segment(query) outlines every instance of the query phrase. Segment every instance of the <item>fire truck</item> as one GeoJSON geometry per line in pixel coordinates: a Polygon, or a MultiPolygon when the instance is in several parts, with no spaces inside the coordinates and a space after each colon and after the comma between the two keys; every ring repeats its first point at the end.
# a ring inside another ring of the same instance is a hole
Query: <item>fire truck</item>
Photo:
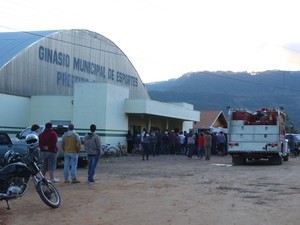
{"type": "Polygon", "coordinates": [[[274,108],[270,109],[266,108],[259,109],[255,111],[250,111],[246,109],[234,109],[230,108],[229,111],[228,134],[228,152],[232,157],[232,163],[236,165],[244,164],[248,161],[253,160],[268,160],[269,164],[278,165],[282,164],[282,161],[288,161],[288,147],[285,137],[285,128],[286,114],[279,108],[274,108]]]}

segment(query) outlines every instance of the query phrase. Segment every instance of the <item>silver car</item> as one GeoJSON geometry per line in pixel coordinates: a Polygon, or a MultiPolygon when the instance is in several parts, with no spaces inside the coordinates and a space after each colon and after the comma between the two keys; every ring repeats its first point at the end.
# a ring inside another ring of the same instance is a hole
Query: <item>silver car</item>
{"type": "MultiPolygon", "coordinates": [[[[56,133],[58,137],[58,143],[57,141],[58,152],[57,165],[60,166],[63,164],[64,157],[64,153],[61,147],[62,137],[64,133],[68,131],[68,126],[66,125],[52,125],[52,128],[55,133],[56,131],[56,133]]],[[[28,127],[16,135],[16,138],[12,138],[13,145],[14,144],[25,143],[25,139],[27,135],[31,132],[31,127],[28,127]]],[[[83,143],[83,138],[81,138],[81,143],[82,143],[81,147],[81,151],[79,152],[78,159],[78,164],[79,166],[84,167],[87,165],[87,154],[84,148],[83,143]]],[[[40,125],[40,127],[38,131],[38,134],[40,134],[44,131],[45,127],[45,125],[40,125]]]]}

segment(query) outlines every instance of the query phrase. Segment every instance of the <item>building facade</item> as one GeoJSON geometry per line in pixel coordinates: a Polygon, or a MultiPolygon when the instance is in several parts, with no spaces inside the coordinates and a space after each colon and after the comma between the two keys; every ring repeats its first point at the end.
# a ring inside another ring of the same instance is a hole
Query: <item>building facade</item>
{"type": "Polygon", "coordinates": [[[184,130],[192,128],[193,122],[200,120],[198,111],[194,111],[192,105],[184,103],[164,103],[151,100],[147,91],[138,73],[128,58],[118,46],[102,35],[86,30],[59,30],[55,31],[21,32],[0,33],[0,100],[2,107],[0,114],[0,130],[13,134],[34,123],[44,124],[49,121],[53,123],[62,124],[74,123],[76,131],[83,135],[88,130],[90,123],[97,124],[97,131],[107,143],[113,143],[124,140],[124,137],[128,130],[155,129],[175,129],[184,130]]]}

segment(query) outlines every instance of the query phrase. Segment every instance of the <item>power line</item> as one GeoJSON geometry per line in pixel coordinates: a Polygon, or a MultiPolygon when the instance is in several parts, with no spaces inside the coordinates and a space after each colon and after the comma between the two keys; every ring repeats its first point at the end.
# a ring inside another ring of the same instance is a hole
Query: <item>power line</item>
{"type": "MultiPolygon", "coordinates": [[[[27,31],[22,31],[11,28],[4,26],[0,25],[0,27],[23,33],[39,37],[60,42],[65,43],[72,45],[73,45],[90,49],[94,50],[108,53],[116,55],[125,56],[126,58],[126,56],[119,47],[110,40],[107,38],[105,39],[107,39],[115,45],[113,46],[116,46],[118,50],[119,50],[123,53],[118,53],[110,51],[92,47],[81,44],[79,44],[63,40],[47,36],[42,35],[27,31]]],[[[97,33],[98,36],[105,37],[101,35],[97,33]]],[[[65,31],[63,30],[58,30],[61,31],[65,31]]],[[[94,31],[93,33],[95,33],[94,31]]]]}

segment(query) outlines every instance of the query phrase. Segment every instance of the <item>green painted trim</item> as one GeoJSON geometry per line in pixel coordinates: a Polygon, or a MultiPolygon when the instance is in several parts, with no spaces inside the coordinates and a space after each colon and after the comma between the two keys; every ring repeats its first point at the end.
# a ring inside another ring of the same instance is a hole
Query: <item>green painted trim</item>
{"type": "MultiPolygon", "coordinates": [[[[123,130],[109,129],[98,129],[95,131],[100,132],[126,132],[126,134],[128,130],[123,130]]],[[[89,132],[89,129],[77,128],[75,126],[75,130],[78,132],[89,132]]]]}
{"type": "Polygon", "coordinates": [[[116,134],[107,134],[103,133],[105,134],[102,133],[100,134],[99,135],[99,136],[104,137],[126,137],[126,135],[122,134],[124,135],[116,134]]]}
{"type": "MultiPolygon", "coordinates": [[[[100,137],[126,137],[126,134],[122,134],[110,133],[104,133],[100,132],[102,133],[96,132],[100,137]]],[[[82,133],[84,132],[80,133],[82,132],[76,132],[81,136],[86,136],[84,135],[88,132],[82,133]]]]}
{"type": "MultiPolygon", "coordinates": [[[[96,132],[99,136],[104,137],[125,137],[127,133],[127,130],[121,130],[103,129],[97,129],[96,132]]],[[[4,132],[10,135],[15,135],[20,132],[27,128],[28,127],[14,127],[4,126],[0,126],[0,131],[3,132],[4,132]]],[[[89,129],[75,129],[75,130],[80,136],[84,136],[85,134],[89,132],[89,129]]]]}
{"type": "Polygon", "coordinates": [[[14,136],[15,137],[17,133],[18,133],[20,132],[6,131],[0,130],[2,132],[4,132],[11,136],[14,136]]]}
{"type": "Polygon", "coordinates": [[[27,127],[23,128],[25,127],[16,127],[4,126],[0,126],[0,129],[24,129],[27,127]]]}
{"type": "Polygon", "coordinates": [[[4,126],[0,126],[0,131],[3,132],[7,133],[8,135],[16,137],[14,136],[18,133],[19,133],[27,127],[12,127],[4,126]]]}

